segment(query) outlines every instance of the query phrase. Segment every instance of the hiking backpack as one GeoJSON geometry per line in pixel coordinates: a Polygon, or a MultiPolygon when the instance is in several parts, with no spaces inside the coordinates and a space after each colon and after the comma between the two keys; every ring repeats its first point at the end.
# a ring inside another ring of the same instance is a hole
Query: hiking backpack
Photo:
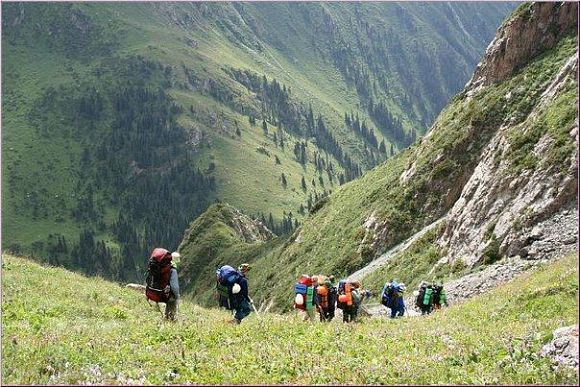
{"type": "Polygon", "coordinates": [[[349,308],[353,303],[351,290],[352,286],[349,282],[345,280],[341,280],[338,285],[337,294],[338,294],[337,307],[340,309],[344,309],[348,306],[349,308]]]}
{"type": "Polygon", "coordinates": [[[428,306],[432,305],[433,301],[433,296],[432,298],[433,292],[433,290],[431,286],[427,286],[427,287],[425,290],[423,299],[422,303],[424,306],[428,306]]]}
{"type": "Polygon", "coordinates": [[[415,303],[417,307],[421,308],[423,305],[423,301],[425,294],[426,287],[425,286],[421,286],[418,293],[415,303]]]}
{"type": "Polygon", "coordinates": [[[389,282],[385,284],[382,294],[381,299],[381,304],[389,308],[393,307],[393,302],[395,294],[395,290],[393,284],[389,282]]]}
{"type": "Polygon", "coordinates": [[[146,288],[145,293],[147,298],[155,302],[161,302],[166,303],[168,300],[168,294],[166,294],[164,290],[169,284],[171,268],[172,268],[172,255],[168,250],[161,248],[155,248],[152,253],[148,261],[148,267],[146,281],[146,288]]]}
{"type": "Polygon", "coordinates": [[[232,290],[234,284],[238,283],[242,276],[243,275],[231,266],[225,265],[216,270],[216,289],[218,294],[218,298],[219,306],[231,310],[235,307],[231,301],[233,295],[232,290]]]}
{"type": "Polygon", "coordinates": [[[432,300],[433,305],[439,305],[441,304],[440,299],[442,287],[436,285],[433,287],[432,300]]]}
{"type": "Polygon", "coordinates": [[[302,275],[298,282],[294,286],[295,293],[294,308],[304,310],[313,308],[314,288],[312,285],[312,279],[307,275],[302,275]]]}
{"type": "Polygon", "coordinates": [[[316,292],[320,307],[326,310],[329,306],[329,288],[325,285],[318,285],[317,289],[316,287],[316,292]]]}
{"type": "Polygon", "coordinates": [[[439,306],[443,305],[441,304],[446,304],[446,294],[444,289],[442,285],[438,285],[434,287],[433,296],[433,304],[439,306]]]}

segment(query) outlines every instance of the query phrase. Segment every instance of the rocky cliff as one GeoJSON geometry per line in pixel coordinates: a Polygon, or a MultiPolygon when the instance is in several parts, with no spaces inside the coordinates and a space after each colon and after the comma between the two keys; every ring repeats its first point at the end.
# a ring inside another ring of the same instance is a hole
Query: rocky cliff
{"type": "Polygon", "coordinates": [[[468,89],[473,89],[507,79],[513,75],[514,71],[522,67],[532,58],[554,46],[561,38],[577,28],[577,2],[535,2],[522,5],[514,14],[498,31],[495,38],[488,46],[484,60],[480,62],[467,86],[468,89]]]}
{"type": "Polygon", "coordinates": [[[533,3],[501,28],[478,69],[466,89],[467,101],[490,92],[496,92],[502,104],[519,103],[505,118],[483,151],[476,167],[450,212],[446,229],[439,243],[447,249],[448,260],[463,259],[470,267],[485,258],[492,260],[505,254],[525,258],[536,259],[574,249],[577,241],[577,199],[578,125],[576,103],[578,60],[575,50],[568,52],[555,48],[576,24],[577,3],[533,3]],[[517,70],[529,62],[533,54],[560,51],[560,61],[551,61],[546,55],[538,60],[546,63],[536,66],[536,70],[551,64],[557,66],[557,71],[541,79],[534,71],[525,71],[519,74],[517,70]],[[521,80],[512,87],[488,89],[492,84],[508,78],[521,80]],[[539,86],[523,100],[514,101],[531,82],[539,86]]]}

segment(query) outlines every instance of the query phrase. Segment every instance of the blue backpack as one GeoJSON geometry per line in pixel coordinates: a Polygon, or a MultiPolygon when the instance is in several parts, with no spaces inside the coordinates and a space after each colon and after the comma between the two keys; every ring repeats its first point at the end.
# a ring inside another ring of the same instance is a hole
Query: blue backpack
{"type": "Polygon", "coordinates": [[[398,297],[401,290],[399,285],[395,280],[391,283],[386,283],[384,287],[382,292],[381,303],[385,306],[391,308],[395,305],[395,302],[398,297]]]}
{"type": "Polygon", "coordinates": [[[233,302],[231,298],[232,296],[232,289],[233,285],[239,281],[242,276],[243,275],[229,265],[225,265],[220,268],[216,270],[216,288],[218,295],[218,300],[219,306],[231,310],[234,308],[233,302]]]}
{"type": "Polygon", "coordinates": [[[234,284],[238,282],[242,275],[237,270],[232,267],[228,265],[225,265],[220,268],[216,270],[216,274],[217,280],[220,284],[228,287],[229,288],[233,286],[234,284]]]}

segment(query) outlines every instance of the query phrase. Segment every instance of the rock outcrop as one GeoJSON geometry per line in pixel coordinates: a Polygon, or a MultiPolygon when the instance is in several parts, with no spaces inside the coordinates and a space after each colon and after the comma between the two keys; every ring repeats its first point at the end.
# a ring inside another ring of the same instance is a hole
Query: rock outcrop
{"type": "MultiPolygon", "coordinates": [[[[508,255],[531,259],[541,259],[568,251],[576,245],[578,215],[576,209],[578,188],[578,157],[577,146],[562,160],[555,161],[551,154],[556,147],[578,143],[578,119],[561,129],[568,133],[567,138],[556,139],[545,128],[538,135],[538,140],[525,145],[533,148],[529,151],[535,159],[533,167],[514,172],[513,160],[510,155],[520,150],[513,144],[514,133],[526,133],[539,124],[539,117],[547,116],[547,111],[558,105],[557,99],[577,84],[578,59],[575,52],[561,67],[552,78],[542,84],[542,89],[523,121],[515,125],[510,118],[504,121],[485,148],[473,173],[450,211],[446,229],[438,244],[447,250],[449,263],[461,258],[470,267],[480,262],[486,254],[496,256],[508,255]],[[550,224],[558,225],[554,231],[540,237],[535,226],[544,221],[547,230],[554,228],[550,224]]],[[[501,28],[472,80],[467,87],[467,95],[476,96],[491,83],[505,79],[534,56],[555,45],[562,36],[570,31],[571,25],[576,25],[577,3],[532,3],[527,11],[521,12],[501,28]]],[[[511,103],[512,90],[505,97],[506,103],[511,103]]],[[[511,118],[521,113],[516,109],[511,118]]]]}
{"type": "Polygon", "coordinates": [[[485,59],[479,64],[467,86],[468,89],[476,88],[509,78],[513,72],[524,65],[532,58],[550,48],[572,29],[577,28],[577,10],[578,4],[574,2],[536,2],[529,4],[522,5],[517,14],[498,30],[495,38],[487,48],[485,59]]]}
{"type": "Polygon", "coordinates": [[[578,371],[579,363],[579,330],[578,326],[570,326],[557,329],[553,333],[553,339],[541,349],[540,354],[543,356],[551,358],[556,366],[562,366],[574,368],[578,371]]]}
{"type": "Polygon", "coordinates": [[[237,234],[240,239],[247,243],[263,242],[272,238],[276,235],[268,229],[261,221],[255,220],[235,209],[234,210],[228,224],[237,234]]]}

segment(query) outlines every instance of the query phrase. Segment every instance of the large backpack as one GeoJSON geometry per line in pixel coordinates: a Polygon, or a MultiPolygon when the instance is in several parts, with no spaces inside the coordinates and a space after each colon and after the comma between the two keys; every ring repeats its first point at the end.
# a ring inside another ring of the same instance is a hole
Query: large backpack
{"type": "Polygon", "coordinates": [[[224,265],[216,270],[216,289],[218,294],[218,298],[219,306],[227,309],[231,311],[234,307],[232,300],[233,296],[232,289],[234,284],[239,283],[242,276],[236,269],[228,265],[224,265]]]}
{"type": "Polygon", "coordinates": [[[426,286],[421,286],[418,293],[415,303],[417,307],[421,308],[423,305],[423,301],[425,294],[426,286]]]}
{"type": "Polygon", "coordinates": [[[147,298],[155,302],[161,302],[166,303],[168,300],[168,295],[163,291],[169,283],[172,264],[172,255],[168,250],[161,248],[155,248],[152,253],[148,261],[148,268],[146,280],[146,288],[145,293],[147,298]]]}
{"type": "Polygon", "coordinates": [[[431,286],[427,286],[427,287],[425,290],[422,304],[425,306],[429,306],[432,305],[433,301],[433,296],[432,298],[433,290],[431,286]]]}
{"type": "Polygon", "coordinates": [[[353,303],[351,290],[352,286],[349,282],[345,280],[341,280],[338,285],[337,293],[338,297],[337,302],[337,307],[340,309],[344,309],[348,307],[352,306],[353,303]]]}
{"type": "Polygon", "coordinates": [[[317,297],[319,302],[318,302],[321,308],[326,309],[329,307],[329,288],[325,285],[319,285],[316,289],[317,297]]]}
{"type": "Polygon", "coordinates": [[[331,286],[328,287],[329,291],[328,292],[328,306],[329,310],[333,310],[335,309],[338,296],[337,291],[337,287],[331,285],[331,286]]]}
{"type": "Polygon", "coordinates": [[[312,280],[310,276],[306,275],[302,275],[298,282],[295,284],[294,289],[296,295],[294,302],[294,308],[304,310],[313,308],[314,292],[314,288],[312,285],[312,280]]]}
{"type": "Polygon", "coordinates": [[[393,284],[389,282],[385,284],[382,294],[381,299],[381,303],[385,306],[389,308],[393,307],[393,301],[395,297],[395,290],[393,284]]]}
{"type": "Polygon", "coordinates": [[[441,292],[442,287],[438,286],[439,285],[434,285],[433,289],[432,300],[433,305],[439,305],[441,304],[440,300],[441,292]]]}

